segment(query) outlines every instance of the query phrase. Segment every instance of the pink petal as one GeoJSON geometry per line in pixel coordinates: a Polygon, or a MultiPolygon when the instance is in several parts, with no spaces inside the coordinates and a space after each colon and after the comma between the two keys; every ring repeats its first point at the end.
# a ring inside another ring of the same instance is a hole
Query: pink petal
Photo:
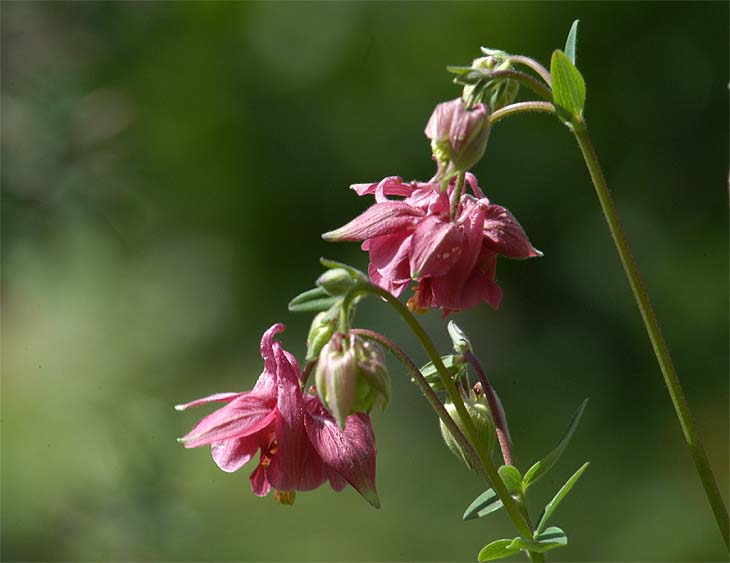
{"type": "Polygon", "coordinates": [[[408,257],[412,236],[404,233],[400,234],[386,235],[382,237],[377,237],[369,240],[370,259],[373,266],[377,269],[380,274],[391,282],[406,283],[410,280],[410,273],[408,261],[408,257]]]}
{"type": "Polygon", "coordinates": [[[467,281],[462,292],[461,299],[461,304],[463,309],[474,307],[483,301],[488,303],[493,308],[497,310],[501,302],[502,296],[501,289],[495,280],[497,255],[489,250],[483,250],[480,256],[478,264],[467,281]]]}
{"type": "Polygon", "coordinates": [[[443,221],[437,217],[429,216],[418,224],[410,247],[410,266],[411,276],[415,279],[431,276],[438,276],[446,274],[460,258],[462,250],[464,235],[458,228],[455,223],[443,221]]]}
{"type": "Polygon", "coordinates": [[[266,468],[260,463],[251,475],[250,480],[252,491],[258,496],[266,496],[269,492],[271,487],[267,475],[266,468]]]}
{"type": "Polygon", "coordinates": [[[198,422],[189,433],[180,440],[187,449],[234,438],[238,438],[252,435],[264,428],[273,421],[276,416],[276,411],[270,398],[249,391],[241,395],[223,407],[215,411],[198,422]]]}
{"type": "Polygon", "coordinates": [[[274,395],[276,383],[276,363],[272,346],[274,337],[285,330],[285,325],[281,323],[276,323],[269,328],[262,336],[260,347],[260,352],[265,364],[264,370],[254,387],[253,391],[274,395]]]}
{"type": "Polygon", "coordinates": [[[403,183],[402,178],[395,176],[385,178],[382,182],[370,183],[354,184],[350,186],[359,196],[368,195],[375,195],[379,185],[382,185],[382,191],[384,195],[407,196],[413,192],[413,186],[409,183],[403,183]]]}
{"type": "Polygon", "coordinates": [[[354,241],[405,231],[409,231],[413,229],[416,221],[424,214],[422,210],[413,207],[401,201],[387,201],[372,206],[359,216],[340,228],[321,235],[325,241],[343,241],[347,240],[354,241]]]}
{"type": "Polygon", "coordinates": [[[410,282],[410,278],[401,282],[392,282],[380,274],[373,264],[370,264],[368,268],[368,273],[370,280],[373,284],[377,285],[396,296],[396,297],[400,295],[410,282]]]}
{"type": "Polygon", "coordinates": [[[478,182],[476,176],[468,171],[465,176],[465,179],[468,185],[470,186],[473,193],[477,198],[481,199],[484,203],[488,204],[489,202],[481,188],[478,186],[478,182]]]}
{"type": "Polygon", "coordinates": [[[212,402],[229,402],[243,393],[217,393],[212,395],[189,402],[189,403],[177,405],[174,408],[179,411],[183,411],[191,407],[198,406],[212,402]]]}
{"type": "Polygon", "coordinates": [[[310,440],[322,460],[348,482],[374,507],[379,508],[380,504],[375,485],[375,461],[376,453],[375,440],[369,417],[363,413],[357,413],[348,417],[345,428],[341,429],[320,404],[308,403],[307,413],[304,418],[306,430],[310,440]]]}
{"type": "Polygon", "coordinates": [[[533,248],[521,226],[512,214],[505,208],[498,205],[489,205],[485,211],[484,233],[485,241],[491,250],[508,257],[520,259],[542,256],[540,252],[533,248]]]}
{"type": "Polygon", "coordinates": [[[282,464],[281,447],[278,453],[273,456],[267,472],[269,482],[278,490],[295,490],[304,491],[316,489],[324,483],[328,478],[327,468],[315,450],[305,437],[305,443],[298,449],[297,454],[300,466],[295,474],[284,468],[282,464]]]}
{"type": "Polygon", "coordinates": [[[235,438],[218,442],[214,442],[211,446],[211,451],[213,459],[220,469],[226,472],[235,472],[248,462],[256,453],[260,447],[256,436],[251,436],[244,438],[235,438]]]}

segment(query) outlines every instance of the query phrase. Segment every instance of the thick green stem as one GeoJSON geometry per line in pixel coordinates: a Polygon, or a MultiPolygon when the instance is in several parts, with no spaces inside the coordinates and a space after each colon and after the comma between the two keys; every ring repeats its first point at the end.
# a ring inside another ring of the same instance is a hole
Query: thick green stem
{"type": "Polygon", "coordinates": [[[452,199],[450,207],[450,219],[452,222],[456,220],[456,216],[457,214],[465,179],[465,172],[459,172],[457,177],[455,189],[453,193],[452,199]]]}
{"type": "Polygon", "coordinates": [[[695,465],[725,542],[726,546],[730,548],[730,521],[722,497],[694,423],[693,418],[679,379],[672,362],[668,348],[663,336],[635,261],[623,230],[596,153],[584,121],[579,117],[572,124],[572,128],[587,166],[612,237],[627,276],[662,373],[678,419],[695,465]]]}
{"type": "Polygon", "coordinates": [[[476,451],[453,419],[449,414],[419,369],[407,353],[391,340],[383,335],[374,331],[366,329],[353,329],[349,332],[378,342],[390,351],[408,370],[437,415],[448,429],[471,463],[472,467],[482,468],[476,451]]]}
{"type": "MultiPolygon", "coordinates": [[[[347,293],[343,301],[343,310],[348,310],[350,301],[360,294],[369,293],[377,295],[387,301],[401,316],[416,336],[436,368],[449,397],[454,404],[458,414],[465,427],[467,435],[476,451],[489,483],[502,502],[506,511],[522,537],[531,538],[533,532],[530,524],[526,520],[501,479],[490,457],[488,448],[479,435],[467,411],[462,398],[431,339],[420,324],[404,304],[389,292],[377,286],[370,284],[362,284],[354,287],[347,293]]],[[[529,552],[531,561],[544,561],[542,554],[529,552]]]]}

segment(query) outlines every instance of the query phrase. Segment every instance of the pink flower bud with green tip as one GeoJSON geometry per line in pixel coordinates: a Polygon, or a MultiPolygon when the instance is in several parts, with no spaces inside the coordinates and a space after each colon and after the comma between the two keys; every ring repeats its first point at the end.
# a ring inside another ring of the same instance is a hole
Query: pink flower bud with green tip
{"type": "Polygon", "coordinates": [[[438,104],[427,124],[425,130],[426,135],[431,141],[433,155],[439,167],[439,172],[437,176],[439,180],[448,178],[457,172],[465,172],[475,165],[482,157],[486,148],[490,130],[489,118],[487,107],[483,104],[479,104],[468,110],[463,100],[459,98],[451,101],[438,104]]]}
{"type": "Polygon", "coordinates": [[[261,351],[265,368],[251,392],[219,393],[175,407],[179,410],[214,402],[226,404],[202,419],[180,440],[187,449],[211,444],[213,460],[225,472],[236,472],[260,452],[259,463],[250,477],[252,491],[259,496],[266,496],[273,487],[277,498],[288,503],[293,502],[293,491],[313,490],[328,480],[334,491],[341,491],[349,483],[371,504],[377,508],[379,504],[375,483],[375,440],[369,416],[361,412],[346,419],[346,429],[341,429],[316,396],[302,394],[300,386],[300,373],[296,359],[272,338],[285,329],[283,324],[275,324],[262,336],[261,351]]]}

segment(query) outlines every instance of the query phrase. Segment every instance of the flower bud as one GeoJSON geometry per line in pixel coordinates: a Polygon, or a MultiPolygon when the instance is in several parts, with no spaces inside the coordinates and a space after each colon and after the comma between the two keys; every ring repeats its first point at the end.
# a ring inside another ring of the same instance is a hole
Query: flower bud
{"type": "Polygon", "coordinates": [[[346,343],[345,336],[341,333],[336,333],[322,349],[316,369],[316,385],[318,394],[323,403],[327,406],[340,427],[344,428],[345,422],[351,411],[356,398],[357,368],[355,350],[346,343]]]}
{"type": "MultiPolygon", "coordinates": [[[[496,441],[496,435],[494,423],[485,398],[477,398],[473,392],[470,392],[468,398],[464,401],[466,409],[481,439],[487,446],[488,451],[491,453],[496,441]]],[[[449,429],[440,420],[440,427],[442,436],[449,449],[471,469],[477,471],[459,444],[455,439],[449,429]]],[[[468,436],[465,426],[460,418],[455,406],[451,401],[446,401],[444,405],[445,409],[454,420],[459,428],[465,436],[468,436]]]]}
{"type": "Polygon", "coordinates": [[[451,175],[455,171],[466,171],[479,161],[485,150],[490,130],[489,117],[486,106],[480,104],[472,109],[467,109],[463,99],[456,99],[451,101],[438,104],[430,118],[425,129],[426,136],[431,139],[432,153],[439,167],[439,176],[444,177],[451,175]]]}
{"type": "Polygon", "coordinates": [[[329,294],[333,296],[337,296],[344,295],[356,282],[351,273],[343,268],[332,268],[323,273],[318,279],[316,284],[321,287],[329,294]]]}
{"type": "Polygon", "coordinates": [[[334,332],[338,317],[340,305],[337,303],[327,311],[318,313],[314,318],[310,327],[307,339],[307,351],[306,360],[310,361],[318,358],[322,349],[332,336],[334,332]]]}
{"type": "Polygon", "coordinates": [[[322,401],[329,409],[340,426],[344,427],[347,417],[354,412],[369,412],[378,403],[384,408],[390,398],[390,379],[386,367],[382,348],[374,342],[352,335],[347,338],[342,333],[336,333],[322,349],[316,371],[316,385],[318,394],[322,401]]]}
{"type": "Polygon", "coordinates": [[[351,346],[355,350],[358,368],[358,377],[354,410],[368,412],[377,404],[381,404],[382,410],[386,407],[390,399],[390,377],[386,366],[383,348],[375,342],[351,335],[351,346]]]}

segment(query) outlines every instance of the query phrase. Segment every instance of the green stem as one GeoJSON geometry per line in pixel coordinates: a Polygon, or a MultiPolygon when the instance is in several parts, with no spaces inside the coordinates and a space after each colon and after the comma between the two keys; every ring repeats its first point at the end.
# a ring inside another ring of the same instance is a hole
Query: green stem
{"type": "MultiPolygon", "coordinates": [[[[460,419],[463,423],[467,434],[476,451],[489,483],[502,502],[506,511],[522,537],[531,538],[533,533],[531,526],[526,520],[498,474],[497,470],[492,461],[487,447],[479,435],[467,411],[462,398],[431,339],[420,324],[404,304],[389,292],[377,286],[370,284],[362,284],[354,287],[348,291],[343,300],[343,310],[349,309],[349,304],[358,294],[371,293],[379,296],[389,303],[401,316],[416,336],[436,368],[449,397],[454,404],[460,419]]],[[[531,561],[545,561],[542,554],[529,552],[531,561]]]]}
{"type": "Polygon", "coordinates": [[[597,156],[585,123],[582,118],[576,118],[572,124],[572,130],[575,135],[592,180],[613,240],[619,254],[659,365],[687,444],[704,488],[727,547],[730,548],[730,520],[719,489],[694,423],[693,418],[679,379],[672,362],[668,348],[663,336],[635,261],[624,233],[597,156]]]}
{"type": "Polygon", "coordinates": [[[471,463],[472,467],[482,468],[476,451],[453,419],[446,410],[436,394],[426,380],[417,366],[404,350],[384,335],[368,329],[353,329],[349,332],[375,341],[387,348],[408,370],[435,412],[450,432],[471,463]]]}
{"type": "Polygon", "coordinates": [[[537,101],[524,101],[505,106],[493,112],[490,116],[490,125],[493,125],[505,118],[515,114],[533,112],[553,114],[555,113],[555,108],[553,104],[549,102],[537,101]]]}
{"type": "Polygon", "coordinates": [[[548,86],[552,86],[550,73],[544,66],[534,59],[525,56],[517,55],[509,55],[509,61],[516,64],[521,64],[535,71],[545,82],[548,86]]]}
{"type": "Polygon", "coordinates": [[[450,209],[450,219],[453,223],[456,219],[456,218],[463,188],[464,184],[465,176],[465,172],[459,172],[457,177],[455,189],[453,193],[450,209]]]}

